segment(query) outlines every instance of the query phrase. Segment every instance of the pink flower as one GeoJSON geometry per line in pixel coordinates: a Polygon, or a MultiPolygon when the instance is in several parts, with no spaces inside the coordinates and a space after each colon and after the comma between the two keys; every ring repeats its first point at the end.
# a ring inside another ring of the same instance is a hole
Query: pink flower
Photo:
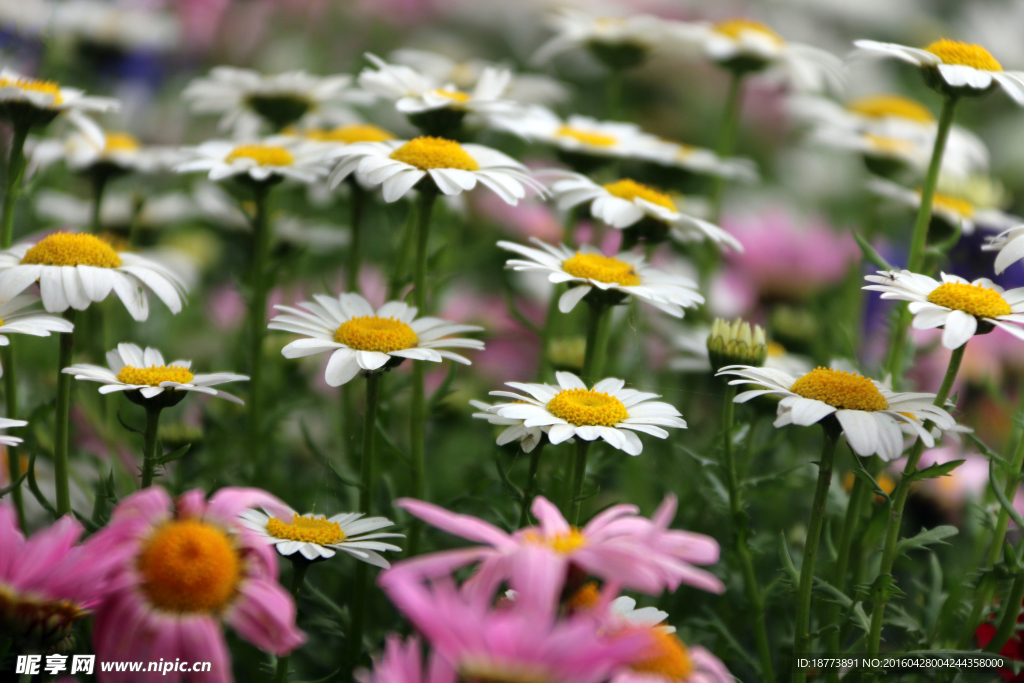
{"type": "Polygon", "coordinates": [[[79,546],[75,544],[85,529],[69,516],[63,516],[52,525],[37,532],[27,539],[18,528],[15,512],[10,504],[0,502],[0,631],[14,635],[20,647],[46,650],[56,645],[68,635],[74,623],[88,615],[88,610],[95,606],[110,588],[107,578],[113,566],[124,560],[124,554],[95,536],[79,546]]]}
{"type": "Polygon", "coordinates": [[[404,616],[421,632],[435,650],[456,669],[461,680],[529,680],[565,683],[596,683],[606,679],[611,672],[641,655],[650,645],[650,637],[644,633],[602,634],[599,621],[585,615],[556,621],[558,600],[546,603],[518,598],[492,606],[491,595],[471,595],[461,592],[448,580],[427,586],[408,573],[392,569],[380,576],[379,583],[404,616]]]}
{"type": "Polygon", "coordinates": [[[692,566],[716,563],[719,555],[719,543],[706,535],[667,529],[676,509],[676,497],[668,496],[651,519],[640,517],[636,505],[616,505],[600,513],[581,529],[570,526],[555,506],[542,496],[537,496],[531,509],[541,526],[525,528],[510,534],[478,518],[454,513],[433,504],[407,498],[396,501],[396,505],[434,526],[454,535],[487,545],[432,554],[398,563],[393,571],[413,573],[429,577],[446,575],[458,567],[481,562],[477,571],[463,587],[473,594],[492,595],[501,582],[508,580],[511,588],[542,605],[554,604],[562,590],[570,565],[608,582],[650,594],[658,594],[666,588],[673,590],[683,583],[716,593],[724,591],[724,585],[713,574],[692,566]]]}
{"type": "Polygon", "coordinates": [[[355,672],[354,676],[359,683],[456,683],[455,671],[444,659],[433,653],[425,673],[422,666],[421,643],[417,637],[411,637],[403,643],[399,636],[393,634],[387,637],[383,657],[374,660],[374,667],[372,671],[362,669],[355,672]]]}
{"type": "MultiPolygon", "coordinates": [[[[278,568],[274,550],[238,521],[240,513],[249,508],[261,507],[283,515],[288,508],[275,497],[259,489],[227,487],[218,491],[208,501],[199,489],[182,494],[175,505],[165,490],[154,486],[126,497],[114,509],[110,524],[95,536],[125,557],[113,571],[111,592],[98,608],[93,631],[93,645],[99,660],[184,660],[212,662],[211,672],[203,678],[214,683],[229,683],[233,680],[228,649],[222,631],[222,621],[254,645],[281,657],[304,643],[304,636],[295,626],[296,607],[290,595],[277,583],[278,568]]],[[[99,681],[180,681],[181,675],[100,673],[99,681]]]]}
{"type": "Polygon", "coordinates": [[[557,242],[562,239],[563,227],[552,208],[545,203],[537,201],[520,202],[517,206],[510,205],[493,193],[479,193],[472,196],[476,208],[487,217],[496,222],[498,226],[520,239],[527,240],[532,236],[548,242],[557,242]]]}
{"type": "Polygon", "coordinates": [[[735,272],[746,280],[761,293],[761,297],[805,298],[818,290],[841,280],[860,252],[852,236],[847,232],[839,233],[822,221],[802,221],[783,208],[771,208],[741,217],[727,216],[722,223],[724,228],[743,243],[745,249],[743,253],[731,252],[727,257],[735,272]]]}

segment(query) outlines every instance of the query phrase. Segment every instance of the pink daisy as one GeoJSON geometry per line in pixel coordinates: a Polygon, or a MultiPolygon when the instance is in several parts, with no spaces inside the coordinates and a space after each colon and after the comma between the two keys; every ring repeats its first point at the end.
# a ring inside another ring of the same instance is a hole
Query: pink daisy
{"type": "Polygon", "coordinates": [[[458,567],[480,562],[479,569],[464,587],[471,592],[492,595],[500,583],[507,580],[512,588],[543,604],[553,603],[563,588],[570,565],[613,584],[650,594],[659,594],[666,589],[674,590],[683,583],[716,593],[724,591],[723,583],[712,574],[693,565],[710,565],[718,561],[719,545],[714,539],[701,534],[667,529],[676,509],[676,498],[670,494],[650,519],[639,516],[637,506],[617,504],[600,513],[582,528],[572,527],[553,504],[542,496],[536,497],[530,510],[541,524],[510,534],[478,518],[454,513],[433,504],[406,498],[397,500],[395,504],[431,525],[457,536],[487,545],[433,554],[399,563],[395,568],[430,577],[446,575],[458,567]]]}
{"type": "Polygon", "coordinates": [[[451,581],[445,580],[427,586],[409,573],[393,569],[381,575],[379,583],[399,610],[423,635],[437,652],[455,668],[461,681],[516,680],[540,683],[597,683],[606,679],[615,670],[638,657],[650,647],[651,639],[647,634],[636,632],[608,635],[601,633],[600,622],[589,616],[578,616],[556,621],[558,600],[544,604],[534,600],[506,600],[493,607],[490,595],[470,595],[459,591],[451,581]]]}
{"type": "Polygon", "coordinates": [[[353,675],[359,683],[456,683],[455,672],[448,662],[433,652],[425,672],[422,663],[422,647],[418,637],[413,636],[403,642],[399,635],[393,634],[386,638],[385,649],[382,657],[374,659],[373,670],[359,669],[353,675]]]}
{"type": "Polygon", "coordinates": [[[95,536],[79,546],[77,542],[85,529],[69,516],[62,517],[49,527],[37,532],[27,539],[18,528],[16,514],[11,504],[0,503],[0,633],[14,634],[20,651],[50,650],[68,636],[75,622],[87,616],[89,610],[101,600],[109,588],[107,577],[113,565],[123,560],[124,555],[95,536]]]}
{"type": "MultiPolygon", "coordinates": [[[[295,624],[296,608],[291,596],[277,583],[278,569],[275,551],[239,522],[240,513],[257,506],[283,515],[288,509],[279,499],[259,489],[227,487],[218,491],[207,501],[202,490],[187,491],[174,502],[161,487],[150,487],[126,497],[115,508],[109,525],[97,535],[118,551],[129,551],[112,575],[112,591],[98,608],[93,631],[94,650],[99,660],[183,660],[212,662],[211,671],[203,677],[211,683],[229,683],[233,680],[229,653],[222,631],[222,623],[228,624],[243,638],[262,649],[280,656],[289,653],[305,641],[295,624]]],[[[100,673],[98,680],[175,683],[182,675],[100,673]]]]}

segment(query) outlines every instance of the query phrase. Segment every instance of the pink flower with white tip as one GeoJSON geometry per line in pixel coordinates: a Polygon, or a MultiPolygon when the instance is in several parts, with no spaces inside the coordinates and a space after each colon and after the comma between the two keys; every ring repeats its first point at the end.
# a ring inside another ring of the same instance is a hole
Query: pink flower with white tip
{"type": "MultiPolygon", "coordinates": [[[[213,683],[232,683],[230,656],[221,626],[228,623],[243,639],[278,656],[289,654],[306,640],[295,624],[296,608],[291,596],[277,583],[278,569],[275,551],[239,521],[241,513],[256,506],[284,515],[289,508],[274,496],[260,489],[227,487],[218,491],[207,501],[203,492],[197,489],[182,494],[174,504],[164,489],[154,486],[126,497],[115,508],[109,525],[95,536],[126,557],[112,573],[112,591],[98,608],[93,630],[93,647],[99,660],[184,660],[212,662],[211,671],[203,678],[213,683]]],[[[99,680],[104,683],[117,681],[174,683],[183,679],[180,674],[99,672],[99,680]]]]}
{"type": "Polygon", "coordinates": [[[616,504],[596,516],[583,528],[572,527],[553,504],[541,495],[533,501],[531,511],[541,524],[510,534],[479,518],[455,513],[427,502],[405,498],[397,500],[395,504],[431,525],[450,533],[486,545],[432,554],[398,563],[394,570],[432,577],[444,576],[458,568],[479,562],[479,569],[463,586],[470,592],[492,596],[501,582],[508,581],[512,589],[541,604],[556,603],[571,565],[605,581],[649,594],[659,594],[666,589],[674,590],[683,583],[718,594],[725,589],[718,577],[693,565],[709,565],[718,562],[719,546],[714,539],[701,534],[667,529],[676,509],[676,497],[668,496],[650,520],[639,515],[637,506],[616,504]]]}

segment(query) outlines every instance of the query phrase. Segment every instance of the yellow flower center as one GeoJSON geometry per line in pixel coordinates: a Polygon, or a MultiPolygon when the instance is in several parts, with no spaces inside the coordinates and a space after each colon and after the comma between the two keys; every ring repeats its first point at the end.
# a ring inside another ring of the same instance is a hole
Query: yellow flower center
{"type": "Polygon", "coordinates": [[[677,208],[669,196],[650,187],[627,178],[603,185],[604,189],[614,196],[629,201],[639,198],[673,211],[677,208]]]}
{"type": "Polygon", "coordinates": [[[141,142],[134,136],[128,133],[120,132],[111,132],[105,134],[105,143],[104,152],[133,152],[141,148],[141,142]]]}
{"type": "Polygon", "coordinates": [[[66,233],[60,232],[45,237],[28,250],[20,263],[53,266],[77,266],[81,265],[106,268],[119,268],[122,264],[122,260],[111,245],[92,235],[81,233],[66,233]]]}
{"type": "Polygon", "coordinates": [[[931,112],[925,107],[916,101],[899,95],[881,94],[863,97],[855,100],[846,106],[849,111],[871,118],[877,118],[896,117],[924,123],[929,123],[935,120],[931,112]]]}
{"type": "Polygon", "coordinates": [[[754,32],[769,38],[774,42],[778,44],[784,44],[785,40],[771,28],[759,22],[743,18],[734,18],[716,23],[713,27],[714,32],[727,36],[734,39],[739,39],[743,33],[754,32]]]}
{"type": "Polygon", "coordinates": [[[557,129],[555,133],[556,137],[565,137],[573,139],[586,145],[597,147],[609,147],[614,145],[618,142],[617,138],[611,135],[595,131],[590,131],[564,125],[557,129]]]}
{"type": "MultiPolygon", "coordinates": [[[[969,201],[961,198],[939,193],[933,194],[933,205],[953,212],[963,217],[969,218],[974,216],[976,210],[974,205],[969,201]]],[[[917,192],[920,198],[922,191],[918,188],[917,192]]]]}
{"type": "Polygon", "coordinates": [[[528,543],[546,546],[562,554],[570,554],[576,550],[586,545],[587,543],[586,539],[577,527],[573,526],[568,532],[557,534],[553,536],[546,536],[537,531],[530,530],[523,535],[523,539],[528,543]]]}
{"type": "Polygon", "coordinates": [[[585,584],[572,595],[567,601],[566,606],[571,610],[580,611],[592,609],[599,605],[601,598],[600,590],[596,581],[590,581],[585,584]]]}
{"type": "Polygon", "coordinates": [[[362,142],[380,142],[395,139],[395,135],[380,127],[372,124],[354,124],[339,126],[330,130],[323,130],[315,129],[307,131],[303,134],[308,138],[326,142],[341,142],[347,144],[362,142]]]}
{"type": "Polygon", "coordinates": [[[276,538],[325,545],[341,543],[346,537],[339,524],[326,519],[316,518],[312,515],[304,516],[295,513],[290,523],[276,518],[269,518],[266,529],[271,536],[276,538]]]}
{"type": "Polygon", "coordinates": [[[769,357],[780,358],[784,357],[787,353],[785,347],[777,342],[769,341],[767,344],[767,354],[769,357]]]}
{"type": "Polygon", "coordinates": [[[130,366],[125,366],[116,376],[117,380],[125,384],[138,385],[158,386],[163,382],[169,381],[181,384],[189,384],[194,377],[193,373],[187,368],[176,366],[152,366],[145,368],[137,368],[130,366]]]}
{"type": "Polygon", "coordinates": [[[909,151],[913,148],[913,143],[908,140],[886,136],[883,136],[870,133],[866,133],[865,138],[874,152],[889,154],[897,154],[909,151]]]}
{"type": "Polygon", "coordinates": [[[152,604],[167,611],[190,613],[219,611],[224,609],[235,595],[242,570],[242,563],[238,552],[228,535],[220,528],[198,520],[172,521],[162,526],[145,542],[137,559],[137,568],[143,579],[141,589],[152,604]]]}
{"type": "Polygon", "coordinates": [[[470,95],[461,91],[448,89],[433,89],[433,93],[454,101],[460,103],[466,102],[470,99],[470,95]]]}
{"type": "Polygon", "coordinates": [[[413,139],[391,152],[390,158],[411,165],[423,171],[442,168],[475,171],[479,170],[479,165],[476,161],[458,142],[442,138],[426,136],[422,136],[413,139]]]}
{"type": "Polygon", "coordinates": [[[628,411],[620,400],[606,393],[585,389],[560,390],[547,404],[547,410],[553,415],[577,426],[600,426],[613,427],[629,417],[628,411]]]}
{"type": "Polygon", "coordinates": [[[8,79],[10,78],[0,78],[0,88],[7,87],[14,87],[22,89],[50,94],[54,97],[52,104],[57,105],[63,102],[59,84],[53,81],[41,80],[26,78],[8,79]]]}
{"type": "Polygon", "coordinates": [[[998,72],[1003,70],[1001,65],[987,50],[980,46],[947,39],[942,39],[928,45],[924,50],[938,56],[944,64],[968,66],[980,70],[998,72]]]}
{"type": "Polygon", "coordinates": [[[683,682],[692,674],[694,667],[686,647],[678,636],[673,633],[668,633],[659,628],[655,627],[650,629],[652,644],[648,651],[645,659],[632,665],[631,669],[637,672],[651,674],[676,682],[683,682]]]}
{"type": "Polygon", "coordinates": [[[336,331],[334,337],[336,342],[361,351],[372,351],[386,353],[416,347],[419,338],[409,325],[397,319],[374,316],[364,316],[351,319],[340,326],[336,331]]]}
{"type": "Polygon", "coordinates": [[[789,390],[805,398],[821,401],[837,409],[859,410],[869,412],[888,409],[888,404],[885,398],[870,379],[857,374],[819,367],[798,379],[789,390]]]}
{"type": "Polygon", "coordinates": [[[592,253],[584,254],[577,251],[576,255],[564,261],[562,265],[563,270],[571,275],[604,283],[613,283],[625,286],[636,286],[641,283],[641,279],[636,273],[633,265],[612,257],[592,253]]]}
{"type": "Polygon", "coordinates": [[[294,163],[294,158],[290,151],[281,146],[260,144],[250,144],[235,147],[226,157],[224,161],[229,162],[240,159],[252,159],[259,165],[282,166],[288,166],[294,163]]]}
{"type": "Polygon", "coordinates": [[[928,295],[927,300],[931,303],[954,310],[959,310],[980,318],[993,318],[1013,313],[1011,307],[997,290],[976,285],[952,282],[946,282],[935,289],[928,295]]]}

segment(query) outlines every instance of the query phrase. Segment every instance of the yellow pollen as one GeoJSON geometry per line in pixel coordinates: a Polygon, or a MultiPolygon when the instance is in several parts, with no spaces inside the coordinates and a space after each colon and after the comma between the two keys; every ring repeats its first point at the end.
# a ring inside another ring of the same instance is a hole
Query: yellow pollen
{"type": "Polygon", "coordinates": [[[60,88],[59,84],[53,81],[40,80],[28,78],[20,78],[14,79],[4,78],[0,78],[0,88],[7,87],[15,87],[24,90],[28,90],[50,94],[54,96],[52,104],[57,105],[62,103],[63,99],[60,93],[60,88]]]}
{"type": "Polygon", "coordinates": [[[863,97],[855,100],[846,106],[849,111],[871,118],[877,118],[896,117],[925,123],[929,123],[935,120],[931,112],[925,107],[916,101],[899,95],[881,94],[863,97]]]}
{"type": "Polygon", "coordinates": [[[770,38],[778,44],[784,44],[785,40],[771,28],[759,22],[743,18],[734,18],[716,23],[713,27],[714,32],[727,36],[734,39],[738,39],[746,32],[755,32],[770,38]]]}
{"type": "Polygon", "coordinates": [[[141,589],[152,604],[167,611],[189,613],[222,611],[235,596],[242,568],[240,556],[227,534],[219,528],[198,520],[172,521],[162,526],[145,542],[137,559],[137,568],[143,579],[141,589]]]}
{"type": "Polygon", "coordinates": [[[865,138],[872,148],[872,151],[890,154],[897,154],[909,151],[913,149],[913,143],[908,140],[886,136],[883,136],[870,133],[866,133],[865,138]]]}
{"type": "Polygon", "coordinates": [[[589,146],[598,147],[609,147],[615,145],[618,141],[616,137],[601,132],[585,130],[569,126],[563,125],[556,130],[555,137],[565,137],[570,138],[589,146]]]}
{"type": "Polygon", "coordinates": [[[980,46],[947,39],[942,39],[928,45],[924,50],[938,56],[944,64],[968,66],[980,70],[986,71],[999,72],[1003,70],[1001,65],[987,50],[980,46]]]}
{"type": "MultiPolygon", "coordinates": [[[[933,194],[933,205],[942,208],[949,210],[961,216],[969,218],[974,216],[976,210],[974,205],[970,201],[949,195],[938,193],[933,194]]],[[[919,188],[916,193],[921,196],[922,192],[919,188]]]]}
{"type": "Polygon", "coordinates": [[[668,633],[654,626],[650,631],[652,642],[645,659],[630,666],[634,671],[651,674],[676,682],[682,682],[691,676],[694,667],[686,647],[678,636],[673,633],[668,633]]]}
{"type": "Polygon", "coordinates": [[[357,350],[387,353],[416,347],[419,338],[409,325],[394,318],[383,318],[376,316],[364,316],[351,319],[342,324],[336,331],[334,337],[336,342],[357,350]]]}
{"type": "Polygon", "coordinates": [[[432,92],[443,97],[450,99],[456,102],[462,103],[467,101],[471,98],[469,94],[457,90],[443,89],[434,89],[432,92]]]}
{"type": "Polygon", "coordinates": [[[236,146],[225,158],[226,163],[242,158],[254,160],[259,165],[288,166],[294,163],[294,158],[290,151],[281,146],[258,144],[236,146]]]}
{"type": "Polygon", "coordinates": [[[321,545],[335,544],[343,541],[346,537],[339,524],[325,519],[316,518],[312,515],[304,516],[295,513],[290,523],[276,518],[269,518],[266,529],[270,535],[277,538],[316,544],[321,545]]]}
{"type": "Polygon", "coordinates": [[[585,584],[570,597],[567,602],[567,607],[572,610],[579,611],[592,609],[598,605],[601,597],[599,588],[597,582],[591,581],[585,584]]]}
{"type": "Polygon", "coordinates": [[[632,201],[638,198],[674,211],[676,207],[672,199],[667,195],[648,186],[634,181],[628,177],[605,185],[604,189],[614,196],[628,201],[632,201]]]}
{"type": "Polygon", "coordinates": [[[466,152],[458,142],[442,138],[426,136],[422,136],[413,139],[391,152],[390,158],[410,165],[424,171],[441,168],[474,171],[479,170],[479,165],[473,157],[466,152]]]}
{"type": "Polygon", "coordinates": [[[105,143],[104,152],[132,152],[138,150],[141,146],[140,141],[134,136],[130,134],[122,132],[105,133],[105,143]]]}
{"type": "Polygon", "coordinates": [[[77,266],[81,265],[105,268],[119,268],[123,262],[111,245],[92,235],[81,233],[68,233],[60,232],[45,237],[28,250],[20,263],[25,264],[56,266],[77,266]]]}
{"type": "Polygon", "coordinates": [[[888,409],[888,402],[870,379],[857,374],[819,367],[798,379],[789,390],[805,398],[821,401],[837,409],[859,410],[869,412],[888,409]]]}
{"type": "Polygon", "coordinates": [[[636,286],[641,283],[641,279],[636,273],[633,265],[615,258],[592,253],[584,254],[577,251],[576,255],[564,261],[562,265],[563,270],[573,276],[610,284],[614,283],[624,286],[636,286]]]}
{"type": "Polygon", "coordinates": [[[169,381],[181,384],[189,384],[194,377],[193,373],[187,368],[176,366],[152,366],[145,368],[136,368],[129,365],[120,370],[116,377],[118,381],[126,384],[137,385],[159,386],[163,382],[169,381]]]}
{"type": "Polygon", "coordinates": [[[628,411],[620,400],[606,393],[585,389],[560,390],[545,406],[550,413],[576,426],[600,426],[613,427],[629,417],[628,411]]]}
{"type": "Polygon", "coordinates": [[[779,342],[769,341],[767,344],[767,355],[771,357],[780,358],[786,355],[786,350],[779,342]]]}
{"type": "Polygon", "coordinates": [[[347,144],[359,142],[380,142],[395,139],[395,135],[384,129],[372,124],[354,124],[339,126],[330,130],[315,129],[304,132],[306,138],[327,142],[341,142],[347,144]]]}
{"type": "Polygon", "coordinates": [[[570,554],[576,550],[586,545],[586,539],[577,527],[571,527],[568,532],[557,534],[553,536],[546,536],[536,531],[528,531],[522,536],[526,542],[549,547],[555,551],[562,554],[570,554]]]}
{"type": "Polygon", "coordinates": [[[959,310],[980,318],[994,318],[1012,313],[1012,308],[998,291],[978,285],[952,282],[947,282],[934,289],[927,297],[928,302],[954,310],[959,310]]]}

